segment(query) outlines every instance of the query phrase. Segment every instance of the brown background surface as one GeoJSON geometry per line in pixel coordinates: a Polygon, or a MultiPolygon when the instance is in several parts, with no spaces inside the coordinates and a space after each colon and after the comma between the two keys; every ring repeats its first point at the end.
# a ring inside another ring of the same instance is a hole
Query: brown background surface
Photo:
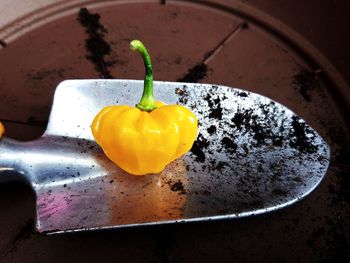
{"type": "MultiPolygon", "coordinates": [[[[332,72],[328,72],[328,65],[317,64],[311,53],[316,49],[332,63],[342,78],[350,82],[350,34],[347,28],[350,23],[350,2],[345,0],[279,1],[267,0],[221,1],[197,1],[208,5],[189,4],[184,1],[164,1],[121,5],[113,5],[109,8],[90,8],[91,13],[100,14],[100,24],[108,31],[102,36],[111,49],[110,53],[102,56],[112,77],[121,78],[141,79],[143,72],[141,61],[128,50],[128,42],[137,37],[146,43],[152,54],[156,79],[174,81],[186,77],[187,71],[204,62],[208,51],[219,50],[207,63],[208,68],[203,76],[196,78],[198,82],[220,84],[242,88],[265,95],[289,107],[313,126],[330,144],[332,151],[332,162],[324,181],[310,196],[289,208],[269,214],[237,220],[172,225],[48,236],[38,235],[32,231],[35,213],[35,196],[25,185],[18,183],[0,184],[0,262],[213,262],[344,262],[349,259],[350,213],[349,177],[350,173],[348,133],[344,119],[348,112],[346,106],[346,96],[339,100],[339,94],[349,94],[349,84],[331,78],[332,72]],[[282,39],[275,31],[286,29],[286,25],[297,32],[312,44],[313,49],[304,48],[306,55],[295,48],[288,39],[282,39]],[[240,28],[231,36],[231,32],[244,22],[248,22],[248,28],[240,28]],[[220,44],[228,35],[230,39],[219,49],[220,44]],[[274,31],[267,25],[273,21],[274,31]],[[252,17],[244,16],[250,9],[252,17]],[[268,14],[275,19],[270,20],[263,14],[268,14]]],[[[6,124],[8,136],[23,140],[34,139],[44,132],[54,89],[61,80],[72,78],[99,78],[101,74],[86,56],[90,54],[84,45],[88,35],[77,19],[80,6],[76,6],[75,13],[27,34],[0,50],[0,119],[6,124]]]]}

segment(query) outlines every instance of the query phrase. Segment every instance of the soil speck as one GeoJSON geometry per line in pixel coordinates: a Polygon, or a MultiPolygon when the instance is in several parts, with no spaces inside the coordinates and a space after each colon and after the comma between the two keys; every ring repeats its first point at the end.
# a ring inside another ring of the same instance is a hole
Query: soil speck
{"type": "Polygon", "coordinates": [[[216,126],[212,125],[207,129],[207,130],[210,135],[214,134],[215,133],[217,129],[216,126]]]}
{"type": "Polygon", "coordinates": [[[183,77],[178,79],[177,81],[180,82],[185,82],[196,83],[201,80],[205,78],[207,75],[208,70],[208,66],[207,65],[203,63],[200,63],[196,65],[188,70],[187,74],[183,77]]]}
{"type": "Polygon", "coordinates": [[[113,78],[109,70],[109,67],[113,66],[116,62],[106,60],[105,57],[111,53],[111,47],[104,38],[104,35],[108,32],[100,22],[100,15],[91,13],[89,11],[87,8],[81,8],[78,16],[78,20],[83,27],[85,27],[88,37],[85,42],[85,46],[89,54],[85,57],[89,60],[94,64],[97,72],[100,73],[100,77],[105,78],[113,78]]]}
{"type": "Polygon", "coordinates": [[[178,192],[180,193],[178,194],[186,194],[186,192],[183,184],[179,179],[178,181],[171,185],[170,186],[171,191],[178,192]]]}
{"type": "Polygon", "coordinates": [[[293,83],[296,87],[297,90],[301,95],[307,102],[311,102],[312,100],[311,93],[310,93],[314,88],[319,87],[319,83],[317,79],[317,76],[313,72],[306,69],[302,69],[301,71],[294,76],[293,83]]]}

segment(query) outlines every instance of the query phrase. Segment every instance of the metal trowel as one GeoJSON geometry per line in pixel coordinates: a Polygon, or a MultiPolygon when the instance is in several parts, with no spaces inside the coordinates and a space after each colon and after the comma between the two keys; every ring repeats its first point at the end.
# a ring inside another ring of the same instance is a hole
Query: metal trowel
{"type": "Polygon", "coordinates": [[[285,207],[305,197],[320,183],[328,168],[330,153],[328,145],[313,129],[286,107],[263,96],[234,88],[214,85],[167,82],[154,82],[154,91],[157,98],[169,104],[181,104],[190,108],[196,115],[199,121],[199,133],[191,151],[166,167],[162,173],[138,177],[127,174],[109,160],[92,138],[90,127],[93,118],[103,107],[113,104],[136,105],[143,89],[143,81],[129,80],[66,80],[57,87],[46,132],[41,138],[28,142],[19,142],[4,137],[0,142],[0,181],[23,180],[32,187],[36,195],[36,230],[43,233],[56,233],[182,222],[237,218],[259,214],[285,207]]]}

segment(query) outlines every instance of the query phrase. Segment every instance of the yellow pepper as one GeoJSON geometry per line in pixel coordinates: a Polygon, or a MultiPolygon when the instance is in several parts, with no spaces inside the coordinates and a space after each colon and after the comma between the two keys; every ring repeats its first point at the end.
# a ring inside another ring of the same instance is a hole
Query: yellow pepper
{"type": "Polygon", "coordinates": [[[97,143],[101,146],[108,158],[128,173],[135,175],[142,175],[161,172],[165,166],[190,150],[196,137],[198,128],[196,117],[190,110],[183,106],[179,105],[167,105],[162,102],[154,102],[153,89],[153,75],[151,61],[150,57],[144,45],[139,40],[133,40],[130,45],[132,50],[137,51],[142,55],[146,70],[143,95],[140,101],[134,108],[126,105],[115,105],[106,107],[99,112],[91,125],[92,133],[97,143]]]}
{"type": "Polygon", "coordinates": [[[2,123],[0,121],[0,140],[5,131],[5,129],[2,123]]]}

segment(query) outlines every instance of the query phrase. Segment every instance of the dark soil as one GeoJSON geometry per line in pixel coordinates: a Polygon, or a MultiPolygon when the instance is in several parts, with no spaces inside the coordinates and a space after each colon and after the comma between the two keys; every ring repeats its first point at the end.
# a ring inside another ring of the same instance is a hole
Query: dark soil
{"type": "Polygon", "coordinates": [[[277,134],[271,130],[271,126],[267,124],[266,119],[264,122],[265,116],[259,116],[254,113],[253,110],[245,110],[243,111],[238,111],[231,120],[233,124],[232,127],[243,133],[249,133],[253,135],[253,137],[256,141],[255,145],[258,147],[265,144],[269,140],[271,140],[273,145],[280,146],[281,138],[282,135],[277,134]]]}
{"type": "Polygon", "coordinates": [[[222,120],[223,113],[223,109],[221,105],[221,101],[219,97],[215,96],[213,98],[212,94],[206,94],[208,95],[204,98],[207,103],[208,103],[208,107],[210,108],[209,118],[217,119],[218,120],[222,120]]]}
{"type": "Polygon", "coordinates": [[[100,22],[100,15],[91,13],[89,11],[87,8],[81,8],[78,16],[78,20],[80,23],[86,30],[88,37],[85,42],[85,46],[89,54],[85,57],[89,60],[94,64],[96,70],[100,75],[101,78],[113,78],[110,72],[109,68],[116,63],[112,61],[107,61],[105,57],[111,53],[111,47],[107,41],[104,38],[107,31],[104,26],[100,22]]]}
{"type": "Polygon", "coordinates": [[[221,141],[221,145],[230,153],[235,153],[238,147],[236,143],[232,142],[234,141],[228,137],[224,137],[221,141]]]}
{"type": "Polygon", "coordinates": [[[5,48],[6,48],[8,44],[4,41],[0,39],[0,46],[4,47],[5,48]]]}
{"type": "Polygon", "coordinates": [[[184,84],[183,89],[180,88],[176,88],[175,93],[176,94],[179,96],[179,102],[182,104],[186,104],[188,101],[188,94],[186,88],[187,90],[187,86],[185,85],[184,84]]]}
{"type": "MultiPolygon", "coordinates": [[[[258,115],[254,109],[250,109],[238,110],[230,120],[223,120],[224,110],[221,103],[228,98],[218,96],[215,91],[215,86],[213,86],[213,91],[208,92],[204,99],[208,105],[209,110],[208,117],[214,121],[221,123],[223,127],[231,127],[231,131],[227,130],[223,131],[226,135],[221,138],[220,147],[216,149],[219,153],[223,150],[232,154],[236,152],[238,148],[244,149],[247,155],[249,152],[249,148],[259,147],[269,145],[275,147],[280,147],[287,145],[303,153],[315,153],[318,149],[314,142],[314,137],[316,136],[310,128],[308,128],[304,122],[295,116],[290,119],[281,119],[283,115],[277,114],[277,107],[273,101],[268,104],[262,104],[258,106],[262,113],[258,115]],[[248,134],[254,139],[249,146],[242,145],[238,145],[233,141],[237,134],[243,135],[248,134]]],[[[204,163],[212,154],[208,148],[212,140],[210,136],[216,136],[217,130],[216,125],[210,125],[207,129],[209,136],[207,139],[203,134],[199,135],[192,148],[191,151],[195,156],[195,160],[199,162],[204,163]]],[[[185,104],[188,102],[189,96],[185,84],[182,89],[177,89],[176,93],[179,97],[179,101],[185,104]]],[[[236,95],[244,99],[248,97],[250,93],[244,92],[237,92],[236,95]]],[[[187,105],[198,111],[197,105],[187,105]]],[[[210,169],[215,169],[217,165],[215,162],[211,162],[214,164],[210,169]]]]}
{"type": "Polygon", "coordinates": [[[216,131],[217,130],[216,126],[212,125],[211,125],[207,130],[210,135],[213,135],[216,131]]]}
{"type": "Polygon", "coordinates": [[[202,62],[189,69],[185,76],[184,76],[176,81],[181,82],[183,82],[196,83],[201,80],[205,78],[207,75],[208,70],[208,66],[202,62]]]}
{"type": "Polygon", "coordinates": [[[301,69],[294,77],[293,83],[296,87],[296,88],[301,95],[307,102],[311,102],[312,100],[311,91],[316,88],[319,88],[319,83],[317,77],[315,73],[305,69],[301,69]]]}
{"type": "Polygon", "coordinates": [[[317,151],[317,147],[312,143],[312,139],[309,138],[305,135],[311,133],[311,130],[308,129],[304,123],[299,120],[301,119],[293,115],[292,120],[292,127],[290,141],[290,146],[304,153],[314,153],[317,151]]]}
{"type": "Polygon", "coordinates": [[[209,115],[210,118],[213,118],[218,120],[222,120],[223,113],[222,112],[222,108],[220,104],[217,104],[216,108],[214,108],[212,109],[210,114],[209,115]]]}
{"type": "MultiPolygon", "coordinates": [[[[314,154],[318,152],[318,145],[317,136],[298,116],[290,117],[281,106],[272,101],[257,100],[255,105],[251,107],[245,107],[241,100],[247,100],[250,104],[252,99],[256,101],[249,92],[237,91],[232,94],[228,93],[218,92],[216,86],[201,92],[190,93],[188,86],[184,85],[175,91],[179,98],[179,102],[192,109],[198,117],[199,123],[199,134],[191,150],[193,164],[188,163],[186,167],[187,171],[197,174],[202,173],[206,175],[206,179],[213,178],[210,182],[205,183],[198,195],[203,195],[203,191],[208,191],[214,197],[221,196],[212,191],[222,192],[222,185],[226,184],[225,188],[230,189],[227,194],[233,195],[229,210],[227,204],[223,204],[221,199],[212,201],[215,211],[219,211],[218,206],[228,210],[237,212],[250,211],[264,207],[268,203],[275,204],[282,203],[292,194],[285,189],[294,189],[305,184],[308,179],[298,175],[298,168],[291,167],[291,160],[301,164],[308,158],[317,158],[314,154]],[[291,148],[302,153],[281,160],[277,154],[291,148]],[[239,107],[227,108],[228,102],[239,107]],[[220,181],[220,190],[215,186],[220,181]],[[276,154],[276,158],[265,157],[276,154]],[[266,186],[265,191],[261,186],[266,186]],[[233,193],[231,189],[237,189],[233,193]],[[270,189],[267,194],[266,189],[270,189]]],[[[208,203],[202,205],[208,207],[208,203]]]]}
{"type": "Polygon", "coordinates": [[[207,139],[202,136],[204,135],[200,134],[197,136],[197,140],[194,143],[191,149],[191,151],[196,157],[196,161],[203,163],[205,162],[205,155],[204,151],[209,145],[209,143],[207,139]]]}
{"type": "Polygon", "coordinates": [[[180,194],[186,194],[186,193],[183,183],[179,180],[171,185],[170,186],[171,191],[178,192],[180,194]]]}
{"type": "Polygon", "coordinates": [[[243,127],[244,127],[248,124],[249,124],[252,112],[250,109],[249,111],[239,112],[237,112],[231,120],[237,130],[241,131],[243,127]]]}

